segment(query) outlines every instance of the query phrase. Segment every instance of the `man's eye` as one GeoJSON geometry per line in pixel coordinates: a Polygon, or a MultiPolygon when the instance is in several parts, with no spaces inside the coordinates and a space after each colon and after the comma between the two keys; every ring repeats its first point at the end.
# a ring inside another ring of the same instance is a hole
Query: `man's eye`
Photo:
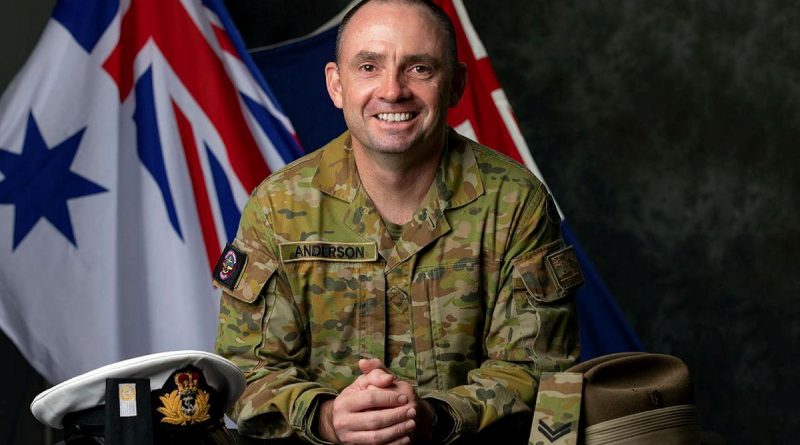
{"type": "Polygon", "coordinates": [[[364,64],[360,66],[359,65],[359,70],[365,72],[369,73],[374,72],[376,68],[374,65],[368,64],[364,64]]]}
{"type": "Polygon", "coordinates": [[[412,72],[416,74],[423,75],[431,74],[432,70],[430,67],[422,65],[417,65],[412,67],[412,72]]]}

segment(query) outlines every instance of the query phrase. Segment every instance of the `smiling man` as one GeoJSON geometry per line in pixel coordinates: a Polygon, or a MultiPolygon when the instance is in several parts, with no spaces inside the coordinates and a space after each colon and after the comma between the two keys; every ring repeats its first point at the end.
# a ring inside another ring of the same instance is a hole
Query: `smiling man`
{"type": "Polygon", "coordinates": [[[223,291],[217,351],[235,362],[247,373],[248,387],[232,413],[242,435],[257,438],[298,437],[310,443],[393,444],[466,441],[492,430],[526,441],[540,372],[568,369],[579,353],[573,290],[583,282],[574,254],[560,239],[558,214],[544,186],[522,166],[455,133],[445,125],[446,111],[462,97],[466,72],[458,62],[453,27],[446,15],[428,0],[367,0],[354,7],[342,21],[337,42],[337,60],[326,65],[327,87],[334,104],[343,110],[349,132],[269,177],[254,192],[243,213],[237,238],[224,250],[214,278],[223,291]],[[523,428],[496,428],[520,417],[523,428]]]}

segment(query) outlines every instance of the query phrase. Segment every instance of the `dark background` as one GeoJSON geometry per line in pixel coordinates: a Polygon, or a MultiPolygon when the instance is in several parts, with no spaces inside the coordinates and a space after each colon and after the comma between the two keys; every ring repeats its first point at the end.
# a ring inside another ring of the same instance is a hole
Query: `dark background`
{"type": "MultiPolygon", "coordinates": [[[[691,367],[703,429],[719,432],[730,444],[792,444],[800,433],[800,386],[794,382],[800,374],[800,307],[797,303],[800,292],[800,210],[797,148],[800,143],[800,8],[796,2],[773,0],[595,1],[463,0],[484,43],[537,162],[578,237],[647,349],[681,356],[691,367]]],[[[228,0],[228,5],[249,47],[256,47],[309,33],[337,13],[348,1],[228,0]]],[[[48,444],[51,440],[30,416],[26,405],[45,385],[5,337],[0,341],[2,394],[0,401],[0,444],[48,444]]],[[[35,43],[49,15],[53,0],[6,2],[0,6],[0,89],[4,89],[35,43]]]]}

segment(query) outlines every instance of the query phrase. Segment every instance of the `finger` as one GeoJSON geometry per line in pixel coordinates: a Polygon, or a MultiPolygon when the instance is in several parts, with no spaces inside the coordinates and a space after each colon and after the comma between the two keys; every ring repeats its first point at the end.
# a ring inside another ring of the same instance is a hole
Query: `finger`
{"type": "Polygon", "coordinates": [[[359,413],[357,420],[357,424],[352,425],[351,431],[376,431],[402,424],[410,420],[413,420],[416,415],[416,410],[405,405],[396,408],[372,410],[359,413]]]}
{"type": "Polygon", "coordinates": [[[377,368],[379,369],[374,369],[365,375],[364,383],[368,386],[370,385],[382,388],[385,388],[395,383],[397,380],[396,376],[391,372],[381,368],[377,368]]]}
{"type": "Polygon", "coordinates": [[[402,440],[409,437],[413,432],[416,426],[414,420],[409,420],[402,423],[393,425],[389,427],[370,431],[352,431],[347,433],[345,437],[340,437],[340,440],[347,443],[360,444],[383,444],[396,443],[401,444],[411,442],[402,440]]]}
{"type": "Polygon", "coordinates": [[[378,367],[380,360],[376,359],[371,359],[361,358],[358,362],[359,368],[362,374],[367,374],[372,370],[378,367]]]}
{"type": "Polygon", "coordinates": [[[392,441],[384,445],[407,445],[411,443],[411,437],[409,436],[405,436],[398,439],[392,441]]]}
{"type": "Polygon", "coordinates": [[[366,389],[371,385],[377,387],[387,387],[396,381],[396,377],[394,373],[383,365],[379,359],[360,359],[358,365],[362,374],[354,381],[355,387],[362,390],[366,389]]]}
{"type": "Polygon", "coordinates": [[[372,371],[376,369],[381,369],[388,373],[392,373],[382,362],[381,360],[376,358],[366,359],[361,358],[358,363],[360,370],[362,374],[367,374],[372,371]]]}
{"type": "Polygon", "coordinates": [[[348,386],[360,391],[376,388],[387,388],[396,382],[396,377],[392,374],[387,373],[380,369],[376,369],[367,374],[363,374],[358,377],[348,386]]]}
{"type": "Polygon", "coordinates": [[[406,435],[394,440],[392,440],[388,442],[380,444],[381,445],[407,445],[412,444],[413,440],[411,435],[406,435]]]}
{"type": "Polygon", "coordinates": [[[361,411],[392,408],[398,407],[408,403],[408,396],[404,394],[389,390],[381,389],[371,390],[363,391],[353,394],[345,400],[344,408],[350,411],[361,411]]]}
{"type": "Polygon", "coordinates": [[[404,393],[407,395],[416,397],[416,392],[413,385],[407,381],[398,379],[394,380],[394,389],[400,393],[404,393]]]}
{"type": "MultiPolygon", "coordinates": [[[[359,383],[366,386],[362,386],[361,389],[369,390],[374,389],[388,389],[399,393],[406,394],[411,399],[416,399],[417,397],[416,391],[414,387],[411,383],[400,379],[395,376],[393,380],[390,384],[381,386],[372,384],[375,382],[370,376],[360,376],[365,378],[359,383]]],[[[380,378],[376,374],[375,378],[380,378]]],[[[373,371],[377,373],[378,371],[373,371]]]]}

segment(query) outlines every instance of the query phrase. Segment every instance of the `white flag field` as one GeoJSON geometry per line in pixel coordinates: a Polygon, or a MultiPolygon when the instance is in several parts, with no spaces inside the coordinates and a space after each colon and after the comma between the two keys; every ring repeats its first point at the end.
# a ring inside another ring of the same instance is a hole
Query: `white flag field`
{"type": "Polygon", "coordinates": [[[263,80],[244,60],[250,60],[220,1],[177,1],[135,0],[130,2],[61,0],[28,62],[2,96],[0,114],[0,326],[28,360],[49,382],[57,382],[119,359],[156,352],[180,349],[213,350],[219,295],[211,284],[211,270],[223,246],[235,233],[239,213],[252,189],[265,176],[299,154],[291,126],[264,88],[263,80]]]}

